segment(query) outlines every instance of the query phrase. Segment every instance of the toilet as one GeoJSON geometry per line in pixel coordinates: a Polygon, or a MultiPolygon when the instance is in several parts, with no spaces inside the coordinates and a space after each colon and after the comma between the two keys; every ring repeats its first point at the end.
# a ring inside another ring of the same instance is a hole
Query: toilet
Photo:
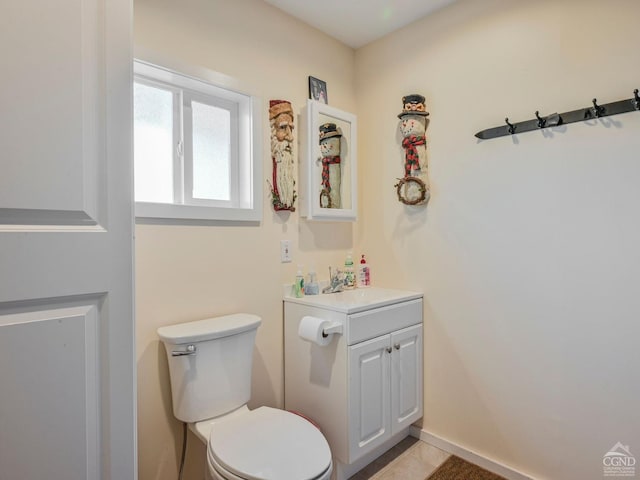
{"type": "Polygon", "coordinates": [[[163,327],[156,330],[165,346],[169,365],[174,417],[189,424],[189,428],[207,445],[206,478],[212,480],[330,480],[333,467],[329,445],[319,429],[306,419],[293,413],[269,407],[260,407],[250,411],[247,405],[251,392],[252,359],[256,333],[261,321],[260,317],[250,314],[235,314],[163,327]]]}

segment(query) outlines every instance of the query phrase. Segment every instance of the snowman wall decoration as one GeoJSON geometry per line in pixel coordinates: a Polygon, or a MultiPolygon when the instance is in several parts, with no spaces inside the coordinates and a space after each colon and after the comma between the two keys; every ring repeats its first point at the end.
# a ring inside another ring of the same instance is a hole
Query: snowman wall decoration
{"type": "Polygon", "coordinates": [[[319,200],[321,208],[341,208],[341,139],[342,135],[335,123],[326,123],[319,126],[319,139],[322,167],[321,181],[322,187],[319,200]]]}
{"type": "Polygon", "coordinates": [[[398,116],[400,120],[400,131],[403,137],[402,145],[405,150],[404,177],[395,185],[399,201],[407,205],[422,205],[428,202],[430,195],[429,182],[427,168],[426,141],[425,135],[427,124],[426,117],[430,114],[426,111],[424,95],[413,94],[402,97],[403,109],[398,116]]]}

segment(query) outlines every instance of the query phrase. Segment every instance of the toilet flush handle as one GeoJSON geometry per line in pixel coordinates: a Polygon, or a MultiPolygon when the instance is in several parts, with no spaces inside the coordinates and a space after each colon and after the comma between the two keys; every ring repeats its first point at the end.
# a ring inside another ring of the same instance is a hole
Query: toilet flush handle
{"type": "Polygon", "coordinates": [[[182,351],[172,351],[171,355],[175,357],[176,356],[196,355],[196,347],[194,344],[190,344],[186,346],[186,350],[182,351]]]}

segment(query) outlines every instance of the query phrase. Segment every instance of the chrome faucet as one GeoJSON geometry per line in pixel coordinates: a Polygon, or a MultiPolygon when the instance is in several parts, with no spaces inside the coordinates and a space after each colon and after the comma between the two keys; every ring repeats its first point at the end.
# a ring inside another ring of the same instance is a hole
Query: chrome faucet
{"type": "Polygon", "coordinates": [[[335,293],[343,291],[344,283],[344,274],[341,270],[337,269],[335,271],[335,276],[333,273],[331,267],[329,267],[329,275],[330,281],[329,285],[322,290],[322,294],[331,293],[335,293]]]}

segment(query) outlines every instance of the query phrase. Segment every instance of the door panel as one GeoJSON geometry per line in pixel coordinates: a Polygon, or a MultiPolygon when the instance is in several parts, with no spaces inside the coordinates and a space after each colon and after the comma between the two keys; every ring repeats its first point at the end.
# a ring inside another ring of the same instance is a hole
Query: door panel
{"type": "Polygon", "coordinates": [[[389,415],[390,402],[389,377],[389,335],[381,337],[349,347],[350,397],[349,401],[350,441],[349,464],[375,448],[389,438],[390,434],[389,415]]]}
{"type": "Polygon", "coordinates": [[[52,225],[97,224],[98,203],[104,200],[104,191],[99,191],[98,170],[105,160],[104,129],[105,98],[104,91],[104,66],[105,36],[103,19],[104,1],[94,0],[72,1],[66,0],[53,2],[30,1],[5,2],[0,37],[3,61],[10,60],[3,70],[3,87],[0,91],[0,100],[6,120],[0,130],[0,139],[3,146],[3,174],[0,178],[0,203],[3,223],[28,225],[35,221],[52,225]]]}
{"type": "Polygon", "coordinates": [[[54,2],[27,0],[4,3],[0,24],[0,50],[3,60],[3,87],[0,91],[0,135],[2,171],[0,184],[0,478],[15,480],[42,478],[54,480],[78,479],[123,480],[136,479],[135,416],[135,375],[133,301],[132,145],[131,104],[132,74],[131,33],[132,3],[128,0],[58,0],[54,2]]]}
{"type": "Polygon", "coordinates": [[[0,315],[0,350],[3,356],[14,361],[0,363],[0,377],[5,385],[11,385],[11,395],[3,395],[0,404],[0,417],[4,434],[0,436],[0,464],[3,472],[11,472],[12,479],[30,479],[43,478],[64,479],[99,479],[99,429],[98,420],[100,372],[98,368],[99,303],[101,299],[97,298],[90,303],[66,308],[42,305],[39,309],[0,315]]]}
{"type": "Polygon", "coordinates": [[[422,325],[416,325],[391,334],[391,343],[393,347],[391,366],[391,411],[392,435],[407,427],[423,416],[422,345],[422,325]]]}

